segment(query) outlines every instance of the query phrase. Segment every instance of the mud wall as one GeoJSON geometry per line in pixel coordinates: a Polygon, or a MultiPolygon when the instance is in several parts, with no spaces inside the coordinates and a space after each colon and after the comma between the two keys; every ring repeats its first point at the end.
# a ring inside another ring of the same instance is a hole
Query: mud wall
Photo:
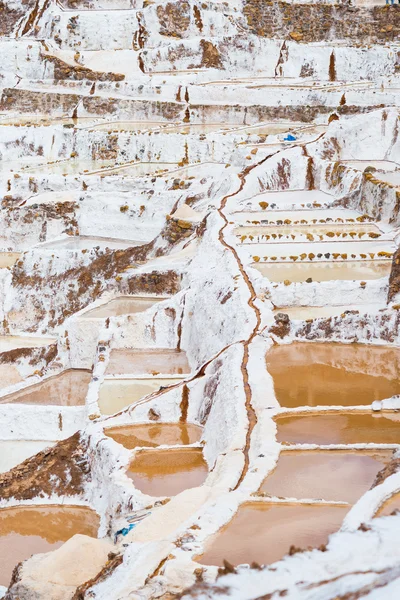
{"type": "Polygon", "coordinates": [[[400,12],[395,10],[388,14],[389,7],[384,6],[364,7],[355,7],[348,4],[325,4],[316,2],[315,4],[295,4],[284,2],[274,2],[263,0],[245,0],[244,7],[244,12],[249,30],[259,36],[275,38],[284,38],[288,37],[297,41],[305,43],[335,40],[345,40],[353,42],[384,43],[395,40],[400,30],[400,12]]]}

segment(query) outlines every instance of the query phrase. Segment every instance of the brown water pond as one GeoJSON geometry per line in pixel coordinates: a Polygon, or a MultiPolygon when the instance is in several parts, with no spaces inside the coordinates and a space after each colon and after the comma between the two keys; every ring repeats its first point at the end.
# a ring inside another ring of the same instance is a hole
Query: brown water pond
{"type": "Polygon", "coordinates": [[[1,403],[39,404],[44,405],[71,406],[79,406],[84,405],[88,386],[91,379],[91,371],[76,369],[72,369],[64,372],[59,375],[52,377],[41,383],[35,384],[25,389],[6,396],[1,399],[1,403]]]}
{"type": "Polygon", "coordinates": [[[144,493],[153,496],[173,496],[187,489],[200,486],[205,480],[208,474],[208,468],[201,449],[193,448],[184,448],[186,449],[152,450],[139,451],[130,466],[127,475],[132,479],[135,486],[144,493]]]}
{"type": "Polygon", "coordinates": [[[250,564],[254,561],[260,564],[269,564],[279,560],[288,553],[292,545],[299,548],[318,547],[327,542],[329,535],[339,529],[349,507],[314,505],[294,505],[258,503],[250,503],[242,506],[229,524],[224,527],[211,541],[198,562],[207,565],[222,565],[224,559],[235,565],[242,564],[250,564]]]}
{"type": "Polygon", "coordinates": [[[132,449],[138,447],[156,447],[162,445],[188,445],[200,441],[202,433],[202,428],[193,424],[167,423],[162,423],[158,424],[143,424],[123,426],[105,429],[105,434],[128,449],[132,449]]]}
{"type": "Polygon", "coordinates": [[[49,552],[59,547],[74,535],[78,533],[96,537],[99,525],[99,517],[95,512],[87,508],[67,506],[52,506],[40,507],[26,506],[22,507],[1,509],[0,514],[0,585],[8,586],[14,567],[20,562],[28,558],[33,554],[49,552]]]}
{"type": "Polygon", "coordinates": [[[302,499],[320,499],[332,501],[345,501],[354,504],[372,485],[378,472],[391,460],[392,450],[372,451],[334,451],[293,451],[281,453],[276,468],[266,479],[260,489],[271,496],[302,499]]]}
{"type": "Polygon", "coordinates": [[[98,307],[83,313],[79,318],[107,318],[113,316],[121,316],[127,314],[133,314],[143,312],[155,304],[164,300],[166,298],[148,297],[139,297],[121,296],[123,297],[116,298],[98,307]]]}
{"type": "Polygon", "coordinates": [[[267,368],[273,379],[276,396],[281,406],[291,408],[302,406],[320,406],[338,405],[345,406],[370,405],[373,401],[387,398],[400,393],[400,349],[377,346],[370,346],[357,344],[319,343],[295,343],[288,345],[274,346],[266,355],[267,368]]]}
{"type": "Polygon", "coordinates": [[[190,373],[190,369],[185,352],[169,349],[115,349],[111,351],[109,363],[107,367],[106,374],[131,374],[135,375],[146,374],[157,375],[161,374],[168,375],[177,375],[190,373]]]}
{"type": "Polygon", "coordinates": [[[294,416],[283,415],[276,417],[278,442],[290,444],[317,444],[321,445],[370,443],[385,444],[400,444],[400,414],[392,413],[377,414],[362,412],[336,412],[334,413],[321,413],[305,414],[294,416]]]}

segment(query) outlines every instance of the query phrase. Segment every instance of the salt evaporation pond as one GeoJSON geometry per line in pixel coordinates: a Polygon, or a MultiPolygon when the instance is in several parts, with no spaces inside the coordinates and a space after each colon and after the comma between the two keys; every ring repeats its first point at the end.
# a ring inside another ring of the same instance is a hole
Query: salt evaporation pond
{"type": "Polygon", "coordinates": [[[163,301],[166,298],[148,297],[138,297],[123,296],[114,299],[108,302],[81,314],[79,318],[102,318],[102,319],[115,316],[121,316],[127,314],[133,314],[142,312],[159,302],[163,301]]]}
{"type": "Polygon", "coordinates": [[[203,484],[208,474],[208,468],[203,456],[202,449],[198,448],[187,448],[183,449],[153,450],[138,451],[126,474],[133,480],[134,485],[142,492],[151,496],[173,496],[187,489],[197,487],[203,484]]]}
{"type": "Polygon", "coordinates": [[[391,260],[341,261],[332,261],[328,262],[305,262],[301,263],[297,262],[277,263],[252,263],[252,267],[259,271],[263,276],[276,283],[281,283],[287,281],[294,283],[304,282],[310,278],[316,282],[331,281],[336,280],[351,281],[374,280],[389,276],[391,269],[391,260]]]}
{"type": "Polygon", "coordinates": [[[373,401],[386,399],[400,393],[400,349],[378,346],[371,346],[358,344],[322,343],[295,343],[288,345],[274,346],[266,355],[267,370],[272,376],[276,398],[282,407],[293,408],[303,406],[345,406],[370,405],[373,401]]]}
{"type": "Polygon", "coordinates": [[[333,451],[290,451],[281,453],[275,470],[266,478],[261,487],[261,491],[265,492],[270,496],[301,499],[316,499],[320,500],[355,503],[372,485],[378,472],[382,470],[392,458],[392,450],[370,451],[333,451]]]}
{"type": "Polygon", "coordinates": [[[8,395],[1,398],[0,403],[6,403],[35,404],[46,405],[69,406],[80,406],[84,405],[87,391],[91,378],[91,372],[83,369],[70,369],[56,376],[49,378],[41,383],[35,384],[19,391],[8,395]]]}
{"type": "Polygon", "coordinates": [[[224,559],[233,565],[244,564],[250,564],[254,561],[259,564],[269,564],[279,560],[289,552],[291,545],[300,548],[318,547],[327,542],[329,535],[338,530],[350,507],[322,505],[295,505],[256,503],[249,503],[242,506],[229,524],[224,527],[211,541],[206,547],[205,552],[198,561],[205,565],[215,565],[222,566],[224,559]]]}
{"type": "Polygon", "coordinates": [[[12,252],[0,252],[0,268],[3,268],[12,267],[20,257],[22,253],[12,252]]]}
{"type": "Polygon", "coordinates": [[[20,506],[20,507],[0,509],[0,585],[9,586],[13,570],[18,563],[28,558],[33,554],[44,553],[54,550],[76,534],[82,534],[97,538],[99,518],[95,512],[85,507],[61,506],[20,506]]]}
{"type": "Polygon", "coordinates": [[[299,415],[281,415],[276,417],[277,429],[277,442],[291,444],[316,444],[321,445],[344,444],[365,444],[369,443],[384,444],[400,444],[400,415],[386,413],[381,414],[358,412],[315,413],[299,415]]]}
{"type": "Polygon", "coordinates": [[[369,238],[368,233],[381,234],[381,232],[376,225],[372,224],[353,225],[345,224],[330,224],[325,225],[317,224],[306,224],[304,225],[296,225],[276,227],[268,225],[264,226],[260,225],[250,226],[244,226],[236,228],[234,232],[239,239],[246,235],[246,238],[242,241],[246,243],[253,242],[264,242],[267,240],[280,242],[278,241],[285,237],[293,241],[297,237],[310,235],[314,237],[315,241],[319,241],[320,236],[333,240],[338,239],[343,240],[343,236],[350,241],[353,239],[366,241],[369,238]]]}
{"type": "Polygon", "coordinates": [[[155,378],[148,378],[106,379],[100,389],[98,403],[101,413],[105,415],[111,415],[125,408],[131,404],[138,402],[144,397],[160,390],[160,388],[164,388],[181,382],[183,378],[155,378]]]}
{"type": "Polygon", "coordinates": [[[146,374],[156,375],[160,374],[167,375],[173,375],[190,374],[190,369],[185,352],[168,349],[113,349],[110,354],[109,363],[107,367],[106,374],[131,374],[135,375],[146,374]]]}
{"type": "Polygon", "coordinates": [[[156,424],[144,424],[121,426],[105,429],[105,434],[128,449],[132,449],[138,447],[156,447],[162,445],[186,445],[193,444],[201,440],[202,428],[194,424],[174,423],[158,423],[156,424]]]}
{"type": "Polygon", "coordinates": [[[379,304],[367,304],[363,305],[350,305],[306,306],[280,307],[273,310],[273,314],[283,313],[288,315],[292,320],[304,320],[322,318],[327,318],[336,316],[340,316],[347,311],[355,310],[362,314],[378,312],[381,307],[379,304]]]}
{"type": "Polygon", "coordinates": [[[146,243],[141,241],[126,240],[122,240],[114,238],[108,238],[85,236],[67,236],[69,237],[51,240],[40,245],[41,248],[74,250],[89,250],[93,248],[98,247],[103,250],[107,248],[112,249],[126,249],[146,243]]]}

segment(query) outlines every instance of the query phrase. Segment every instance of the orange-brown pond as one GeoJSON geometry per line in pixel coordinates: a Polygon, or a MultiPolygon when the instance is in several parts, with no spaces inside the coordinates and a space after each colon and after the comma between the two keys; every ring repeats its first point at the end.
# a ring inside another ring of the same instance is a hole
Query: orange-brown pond
{"type": "Polygon", "coordinates": [[[395,413],[381,413],[377,414],[361,412],[336,412],[334,413],[316,413],[293,416],[283,415],[276,417],[277,429],[277,440],[282,443],[295,444],[317,444],[321,445],[371,443],[388,444],[400,444],[400,416],[395,413]]]}
{"type": "Polygon", "coordinates": [[[266,355],[267,369],[273,378],[275,393],[281,406],[290,408],[302,406],[318,406],[341,405],[345,406],[368,405],[377,400],[381,400],[400,393],[400,350],[393,348],[355,344],[325,343],[296,343],[288,345],[274,346],[266,355]]]}
{"type": "Polygon", "coordinates": [[[130,466],[127,474],[133,481],[135,486],[144,493],[153,496],[173,496],[187,489],[200,486],[205,480],[208,474],[208,468],[201,449],[193,448],[180,449],[139,451],[130,466]]]}
{"type": "Polygon", "coordinates": [[[371,487],[377,474],[391,459],[392,451],[357,451],[351,452],[332,450],[334,451],[290,451],[281,453],[276,468],[266,479],[260,489],[271,496],[302,499],[320,499],[334,501],[343,501],[354,503],[371,487]]]}
{"type": "Polygon", "coordinates": [[[59,547],[74,535],[78,533],[96,537],[99,525],[99,517],[94,511],[83,507],[61,506],[48,506],[42,507],[27,506],[23,507],[0,509],[0,585],[9,586],[13,569],[20,562],[28,558],[33,554],[49,552],[59,547]]]}
{"type": "Polygon", "coordinates": [[[112,300],[107,303],[86,312],[81,315],[81,318],[106,318],[112,316],[121,316],[127,314],[133,314],[145,311],[146,310],[155,304],[165,299],[166,298],[148,297],[135,297],[123,296],[112,300]]]}
{"type": "Polygon", "coordinates": [[[260,564],[270,564],[280,559],[289,552],[291,545],[302,548],[317,547],[326,543],[330,534],[338,530],[349,508],[341,506],[317,505],[293,505],[257,503],[250,503],[240,507],[238,512],[229,524],[211,540],[199,562],[206,565],[222,565],[224,559],[235,565],[256,562],[260,564]]]}
{"type": "Polygon", "coordinates": [[[378,517],[391,515],[394,511],[396,511],[400,510],[400,494],[395,494],[382,505],[378,511],[376,515],[378,517]]]}
{"type": "Polygon", "coordinates": [[[138,447],[156,447],[162,445],[187,445],[200,441],[202,433],[202,428],[192,424],[168,423],[163,423],[159,424],[143,424],[123,426],[105,429],[105,434],[128,449],[132,449],[138,447]]]}
{"type": "Polygon", "coordinates": [[[109,363],[107,367],[106,374],[126,374],[139,375],[143,374],[156,375],[162,374],[167,375],[178,375],[190,373],[190,369],[185,352],[169,349],[115,349],[111,351],[109,363]]]}
{"type": "Polygon", "coordinates": [[[57,376],[51,377],[42,383],[35,384],[25,389],[6,396],[1,399],[1,403],[12,403],[69,406],[77,406],[84,405],[87,391],[91,376],[90,371],[77,369],[72,369],[64,372],[57,376]]]}

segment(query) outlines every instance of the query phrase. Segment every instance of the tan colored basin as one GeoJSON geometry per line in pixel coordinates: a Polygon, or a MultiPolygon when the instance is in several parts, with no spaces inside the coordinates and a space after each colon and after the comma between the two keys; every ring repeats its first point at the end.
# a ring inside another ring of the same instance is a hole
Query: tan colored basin
{"type": "Polygon", "coordinates": [[[98,402],[101,413],[105,415],[111,415],[129,406],[136,403],[146,396],[158,391],[162,388],[181,382],[183,378],[152,378],[122,379],[106,379],[100,389],[98,402]]]}
{"type": "Polygon", "coordinates": [[[311,262],[307,263],[301,263],[297,262],[272,264],[253,263],[252,266],[271,281],[278,283],[286,280],[292,283],[301,282],[305,282],[309,278],[316,282],[336,280],[374,280],[389,276],[391,269],[391,260],[375,261],[366,261],[326,262],[316,263],[311,262]]]}
{"type": "Polygon", "coordinates": [[[262,503],[250,503],[240,507],[238,512],[233,519],[209,544],[199,562],[206,565],[222,565],[224,559],[235,565],[242,564],[250,564],[254,561],[260,564],[270,564],[280,559],[289,552],[291,546],[303,548],[316,547],[326,543],[329,535],[339,529],[349,507],[310,505],[277,505],[262,503]]]}
{"type": "Polygon", "coordinates": [[[266,355],[267,370],[272,375],[276,397],[281,406],[291,408],[303,406],[319,406],[340,405],[345,406],[370,405],[373,401],[388,398],[400,393],[400,349],[377,346],[371,346],[358,344],[322,343],[295,343],[288,345],[274,346],[266,355]]]}
{"type": "Polygon", "coordinates": [[[393,451],[334,451],[293,451],[281,453],[276,468],[266,479],[260,489],[271,496],[301,499],[316,499],[334,501],[345,501],[354,504],[372,485],[378,472],[390,461],[393,451]]]}
{"type": "Polygon", "coordinates": [[[129,374],[138,375],[143,374],[156,375],[160,374],[167,375],[173,375],[190,374],[190,369],[185,352],[169,349],[145,349],[141,350],[131,349],[115,349],[111,351],[109,363],[107,367],[106,374],[129,374]]]}
{"type": "Polygon", "coordinates": [[[283,415],[276,418],[278,430],[277,435],[277,440],[282,443],[295,444],[317,444],[321,445],[370,443],[389,444],[400,444],[400,416],[393,413],[377,414],[367,413],[357,412],[316,413],[304,415],[291,416],[283,415]]]}
{"type": "Polygon", "coordinates": [[[46,553],[59,547],[77,533],[96,537],[99,525],[99,516],[93,511],[83,507],[61,506],[52,506],[40,507],[26,506],[15,508],[0,509],[0,585],[8,586],[14,567],[20,562],[37,553],[46,553]]]}
{"type": "Polygon", "coordinates": [[[165,299],[166,298],[148,297],[132,297],[126,296],[122,297],[116,298],[107,303],[86,312],[81,315],[80,318],[107,318],[113,316],[121,316],[127,314],[133,314],[143,312],[155,304],[165,299]]]}
{"type": "Polygon", "coordinates": [[[0,268],[12,267],[20,257],[22,253],[12,252],[0,252],[0,268]]]}
{"type": "Polygon", "coordinates": [[[85,404],[85,400],[89,383],[91,379],[91,373],[86,370],[71,369],[64,372],[59,375],[52,377],[41,383],[30,386],[25,389],[6,396],[1,399],[1,403],[36,404],[45,405],[70,406],[81,406],[85,404]]]}
{"type": "Polygon", "coordinates": [[[138,447],[156,447],[162,445],[188,445],[200,441],[202,433],[202,428],[193,424],[169,423],[161,423],[159,424],[141,424],[110,428],[105,428],[105,434],[115,440],[126,448],[131,449],[138,447]]]}
{"type": "Polygon", "coordinates": [[[183,449],[155,450],[139,451],[130,466],[127,475],[132,479],[135,486],[144,493],[153,496],[173,496],[187,489],[200,486],[205,480],[208,474],[208,468],[201,449],[193,448],[183,449]]]}

